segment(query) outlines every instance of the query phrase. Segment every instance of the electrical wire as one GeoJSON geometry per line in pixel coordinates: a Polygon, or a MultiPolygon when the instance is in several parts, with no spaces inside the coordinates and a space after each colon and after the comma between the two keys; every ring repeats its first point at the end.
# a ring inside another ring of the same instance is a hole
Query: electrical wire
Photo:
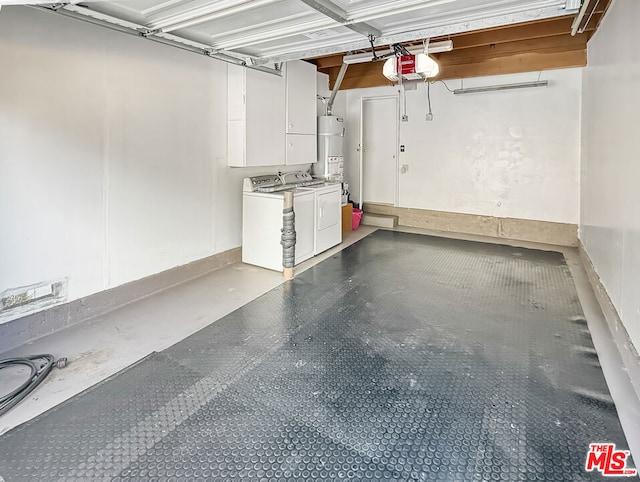
{"type": "Polygon", "coordinates": [[[438,82],[443,84],[448,91],[452,93],[455,91],[451,89],[450,89],[446,83],[444,81],[440,80],[435,80],[437,81],[428,82],[431,84],[438,83],[438,82]]]}
{"type": "Polygon", "coordinates": [[[67,358],[61,358],[56,362],[52,354],[42,354],[33,356],[9,358],[0,360],[0,370],[7,368],[19,366],[26,366],[30,371],[28,378],[15,389],[4,395],[0,396],[0,416],[12,408],[32,392],[47,376],[53,367],[63,368],[66,364],[67,358]]]}
{"type": "Polygon", "coordinates": [[[376,38],[373,34],[369,34],[368,37],[371,47],[372,50],[373,60],[378,60],[375,49],[375,43],[374,45],[375,39],[376,38]]]}
{"type": "Polygon", "coordinates": [[[443,80],[430,81],[427,79],[425,79],[426,86],[425,90],[427,98],[428,113],[427,114],[427,120],[433,120],[433,114],[431,105],[430,88],[431,84],[442,83],[447,90],[451,93],[455,93],[443,80]]]}
{"type": "Polygon", "coordinates": [[[402,97],[403,105],[402,119],[405,120],[407,117],[407,107],[406,92],[404,87],[402,87],[401,76],[399,76],[400,80],[401,92],[402,97]]]}

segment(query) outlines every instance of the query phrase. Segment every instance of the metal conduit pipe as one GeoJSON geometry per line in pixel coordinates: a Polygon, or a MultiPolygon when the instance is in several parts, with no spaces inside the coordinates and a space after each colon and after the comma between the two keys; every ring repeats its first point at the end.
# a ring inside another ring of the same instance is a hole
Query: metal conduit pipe
{"type": "Polygon", "coordinates": [[[337,77],[330,97],[327,104],[327,114],[332,116],[332,107],[339,89],[344,78],[349,64],[343,63],[337,77]]]}

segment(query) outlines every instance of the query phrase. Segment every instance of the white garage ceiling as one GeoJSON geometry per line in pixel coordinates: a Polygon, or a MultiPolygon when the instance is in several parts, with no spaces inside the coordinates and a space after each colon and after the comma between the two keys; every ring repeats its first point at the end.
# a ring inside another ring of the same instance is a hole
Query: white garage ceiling
{"type": "MultiPolygon", "coordinates": [[[[111,2],[101,1],[77,2],[40,5],[61,13],[144,36],[150,39],[179,46],[215,57],[255,66],[270,65],[284,61],[363,49],[370,46],[370,35],[375,45],[384,45],[452,34],[479,29],[560,16],[570,13],[567,8],[575,8],[576,0],[279,0],[124,0],[111,2]]],[[[12,3],[30,3],[17,0],[8,0],[12,3]]]]}

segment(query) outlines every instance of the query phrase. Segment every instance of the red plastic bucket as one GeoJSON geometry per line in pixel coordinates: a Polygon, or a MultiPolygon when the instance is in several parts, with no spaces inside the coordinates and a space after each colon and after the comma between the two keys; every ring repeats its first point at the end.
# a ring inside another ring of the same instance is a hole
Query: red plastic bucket
{"type": "Polygon", "coordinates": [[[363,211],[357,208],[353,208],[352,213],[352,229],[356,231],[359,227],[362,218],[363,212],[363,211]]]}

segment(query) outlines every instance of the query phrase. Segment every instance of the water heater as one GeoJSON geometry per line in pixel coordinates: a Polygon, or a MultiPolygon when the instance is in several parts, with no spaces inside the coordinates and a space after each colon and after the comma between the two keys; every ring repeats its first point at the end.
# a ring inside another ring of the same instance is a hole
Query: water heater
{"type": "Polygon", "coordinates": [[[325,179],[329,181],[343,182],[344,178],[344,170],[343,141],[345,132],[343,119],[332,115],[318,116],[318,151],[318,157],[317,162],[313,164],[312,171],[314,176],[325,179]]]}

